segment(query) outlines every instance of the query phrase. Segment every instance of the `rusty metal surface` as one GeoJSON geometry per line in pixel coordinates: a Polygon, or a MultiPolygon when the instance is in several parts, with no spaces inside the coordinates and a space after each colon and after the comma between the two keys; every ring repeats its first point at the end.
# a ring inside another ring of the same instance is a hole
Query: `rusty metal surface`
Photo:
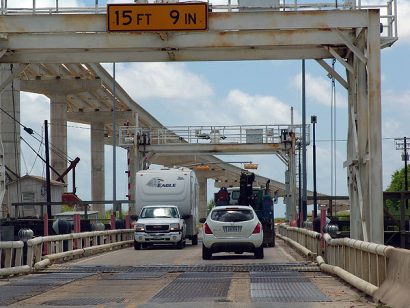
{"type": "Polygon", "coordinates": [[[250,272],[251,282],[251,297],[253,302],[325,302],[330,301],[308,278],[297,272],[274,272],[270,273],[266,272],[258,273],[260,272],[250,272]]]}
{"type": "Polygon", "coordinates": [[[46,301],[47,302],[42,303],[42,305],[49,306],[75,306],[96,305],[100,305],[104,304],[108,306],[110,306],[110,304],[119,304],[124,303],[125,299],[123,298],[105,298],[100,297],[96,298],[74,298],[62,299],[46,301]]]}
{"type": "Polygon", "coordinates": [[[83,273],[107,273],[111,272],[115,273],[124,272],[252,272],[275,272],[279,271],[312,272],[320,272],[319,268],[316,264],[309,262],[299,262],[295,263],[270,263],[248,264],[211,264],[203,265],[205,264],[191,265],[152,265],[130,266],[95,266],[61,265],[58,267],[51,269],[54,272],[68,272],[72,273],[76,272],[83,273]]]}
{"type": "Polygon", "coordinates": [[[203,302],[209,301],[211,302],[225,300],[227,299],[228,292],[232,277],[232,273],[217,273],[213,272],[205,273],[197,273],[191,272],[189,273],[184,273],[163,289],[152,298],[150,302],[157,303],[184,302],[203,302]]]}

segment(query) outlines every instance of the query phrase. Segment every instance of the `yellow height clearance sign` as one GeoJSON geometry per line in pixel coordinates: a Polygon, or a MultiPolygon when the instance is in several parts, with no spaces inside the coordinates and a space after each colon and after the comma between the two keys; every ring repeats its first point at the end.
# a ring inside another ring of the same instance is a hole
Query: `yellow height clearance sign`
{"type": "Polygon", "coordinates": [[[207,30],[208,22],[208,3],[164,3],[160,4],[107,4],[107,17],[108,31],[182,31],[207,30]]]}

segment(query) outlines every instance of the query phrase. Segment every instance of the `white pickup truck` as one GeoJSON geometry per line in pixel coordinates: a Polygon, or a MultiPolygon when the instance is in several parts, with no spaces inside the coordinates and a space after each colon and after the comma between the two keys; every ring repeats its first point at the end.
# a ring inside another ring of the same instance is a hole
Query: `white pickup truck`
{"type": "Polygon", "coordinates": [[[142,208],[134,227],[135,231],[134,242],[134,249],[137,250],[144,248],[151,244],[175,244],[178,249],[182,249],[185,245],[185,241],[186,227],[184,219],[181,216],[177,206],[171,205],[150,205],[142,208]]]}

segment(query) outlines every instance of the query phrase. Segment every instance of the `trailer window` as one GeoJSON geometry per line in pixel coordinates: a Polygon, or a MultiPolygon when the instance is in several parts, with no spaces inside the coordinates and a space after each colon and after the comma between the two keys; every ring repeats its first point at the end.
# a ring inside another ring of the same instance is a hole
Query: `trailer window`
{"type": "Polygon", "coordinates": [[[211,219],[215,221],[226,222],[235,222],[248,221],[253,219],[254,217],[252,210],[242,209],[229,210],[223,209],[219,209],[221,210],[214,210],[211,215],[211,219]]]}
{"type": "Polygon", "coordinates": [[[176,209],[171,207],[156,207],[154,208],[144,208],[141,213],[140,217],[143,218],[178,218],[178,214],[176,209]]]}

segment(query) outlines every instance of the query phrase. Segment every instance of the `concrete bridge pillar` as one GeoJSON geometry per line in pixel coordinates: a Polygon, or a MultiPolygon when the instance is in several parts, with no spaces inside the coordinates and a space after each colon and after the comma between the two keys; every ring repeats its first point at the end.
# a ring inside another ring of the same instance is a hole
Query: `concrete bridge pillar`
{"type": "Polygon", "coordinates": [[[199,218],[206,218],[207,216],[207,177],[203,176],[198,176],[199,192],[199,218]]]}
{"type": "MultiPolygon", "coordinates": [[[[104,149],[104,122],[92,122],[91,125],[91,179],[92,201],[100,201],[105,199],[105,171],[104,164],[105,160],[104,149]]],[[[93,210],[97,210],[102,216],[105,212],[105,204],[93,204],[93,210]]]]}
{"type": "MultiPolygon", "coordinates": [[[[4,111],[0,111],[0,130],[1,134],[0,136],[4,149],[2,154],[0,149],[0,155],[3,155],[3,163],[7,168],[6,172],[10,177],[8,181],[17,179],[20,175],[20,125],[15,120],[20,121],[20,92],[12,87],[12,82],[6,86],[6,88],[0,96],[0,103],[1,107],[4,111]],[[11,117],[15,119],[14,121],[11,117]]],[[[12,74],[12,66],[9,64],[0,64],[0,84],[6,81],[8,77],[12,74]]],[[[7,192],[2,201],[0,212],[0,217],[6,217],[9,213],[12,217],[15,211],[11,209],[11,205],[7,205],[7,192]]]]}
{"type": "MultiPolygon", "coordinates": [[[[57,94],[50,95],[50,129],[51,141],[52,145],[50,148],[50,161],[51,166],[61,174],[67,169],[67,160],[66,156],[67,152],[67,104],[66,95],[57,94]]],[[[67,183],[67,177],[64,177],[64,182],[67,183]]],[[[56,178],[53,175],[52,178],[56,178]]]]}

